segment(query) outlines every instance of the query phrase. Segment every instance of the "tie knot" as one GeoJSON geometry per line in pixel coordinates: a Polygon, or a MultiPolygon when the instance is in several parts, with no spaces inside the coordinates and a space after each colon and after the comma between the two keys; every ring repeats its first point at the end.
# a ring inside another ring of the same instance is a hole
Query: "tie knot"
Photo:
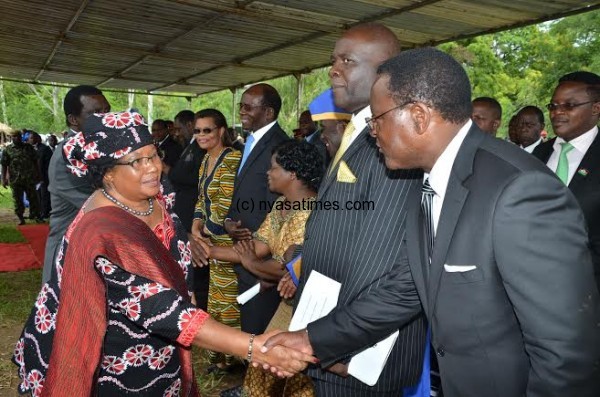
{"type": "Polygon", "coordinates": [[[565,154],[572,150],[574,147],[571,143],[567,142],[563,142],[562,144],[561,142],[561,154],[565,154]]]}
{"type": "Polygon", "coordinates": [[[431,195],[435,195],[435,191],[432,188],[429,182],[429,181],[428,177],[424,182],[422,188],[422,193],[424,194],[431,195]]]}

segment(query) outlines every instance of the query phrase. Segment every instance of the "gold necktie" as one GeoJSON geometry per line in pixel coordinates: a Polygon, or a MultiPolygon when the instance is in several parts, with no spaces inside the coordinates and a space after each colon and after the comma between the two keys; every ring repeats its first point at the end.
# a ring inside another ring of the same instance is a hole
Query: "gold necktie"
{"type": "Polygon", "coordinates": [[[355,128],[352,122],[349,122],[346,127],[342,138],[340,146],[333,160],[330,165],[328,173],[330,174],[337,164],[345,152],[348,148],[350,144],[351,138],[355,130],[355,128]]]}

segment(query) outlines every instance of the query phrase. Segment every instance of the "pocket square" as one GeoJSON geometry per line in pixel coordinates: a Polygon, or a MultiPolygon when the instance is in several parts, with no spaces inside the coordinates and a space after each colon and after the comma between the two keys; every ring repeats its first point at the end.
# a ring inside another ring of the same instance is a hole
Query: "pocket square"
{"type": "Polygon", "coordinates": [[[451,273],[460,272],[466,272],[474,270],[478,267],[474,266],[469,266],[449,265],[445,264],[443,269],[447,272],[451,273]]]}
{"type": "Polygon", "coordinates": [[[337,175],[337,179],[335,179],[339,182],[346,183],[356,183],[357,179],[348,166],[345,161],[341,160],[339,164],[337,175]]]}

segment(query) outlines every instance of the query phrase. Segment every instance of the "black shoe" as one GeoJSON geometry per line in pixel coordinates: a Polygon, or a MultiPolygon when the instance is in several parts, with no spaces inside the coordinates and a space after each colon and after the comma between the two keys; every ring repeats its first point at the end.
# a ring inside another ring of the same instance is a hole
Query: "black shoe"
{"type": "Polygon", "coordinates": [[[26,223],[25,218],[22,216],[20,216],[18,217],[20,222],[19,221],[18,225],[25,225],[26,223]]]}
{"type": "Polygon", "coordinates": [[[241,385],[228,389],[224,390],[220,393],[220,397],[242,397],[243,395],[243,386],[241,385]]]}

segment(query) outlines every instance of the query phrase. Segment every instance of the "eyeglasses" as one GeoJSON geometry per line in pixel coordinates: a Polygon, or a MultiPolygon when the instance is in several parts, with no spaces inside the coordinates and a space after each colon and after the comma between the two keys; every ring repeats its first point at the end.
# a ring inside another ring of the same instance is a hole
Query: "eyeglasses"
{"type": "Polygon", "coordinates": [[[193,131],[194,134],[202,134],[207,135],[211,133],[215,130],[219,128],[220,127],[215,127],[211,128],[195,129],[193,131]]]}
{"type": "Polygon", "coordinates": [[[130,161],[126,162],[116,162],[115,166],[116,165],[126,165],[131,167],[137,171],[141,170],[144,166],[148,166],[151,163],[155,163],[160,162],[160,157],[156,151],[153,155],[145,157],[140,157],[130,161]]]}
{"type": "Polygon", "coordinates": [[[571,111],[575,108],[586,104],[592,103],[595,101],[586,101],[588,102],[576,103],[565,103],[561,104],[555,103],[550,103],[546,105],[547,109],[550,111],[554,111],[558,110],[563,111],[571,111]]]}
{"type": "Polygon", "coordinates": [[[365,118],[365,120],[371,130],[374,130],[376,125],[375,121],[380,118],[384,116],[386,114],[394,110],[400,109],[410,104],[416,103],[416,102],[412,100],[398,106],[392,108],[376,116],[370,117],[365,118]]]}
{"type": "Polygon", "coordinates": [[[264,105],[253,105],[242,103],[241,102],[238,104],[240,112],[241,111],[248,112],[252,111],[252,109],[260,107],[267,107],[264,105]]]}

